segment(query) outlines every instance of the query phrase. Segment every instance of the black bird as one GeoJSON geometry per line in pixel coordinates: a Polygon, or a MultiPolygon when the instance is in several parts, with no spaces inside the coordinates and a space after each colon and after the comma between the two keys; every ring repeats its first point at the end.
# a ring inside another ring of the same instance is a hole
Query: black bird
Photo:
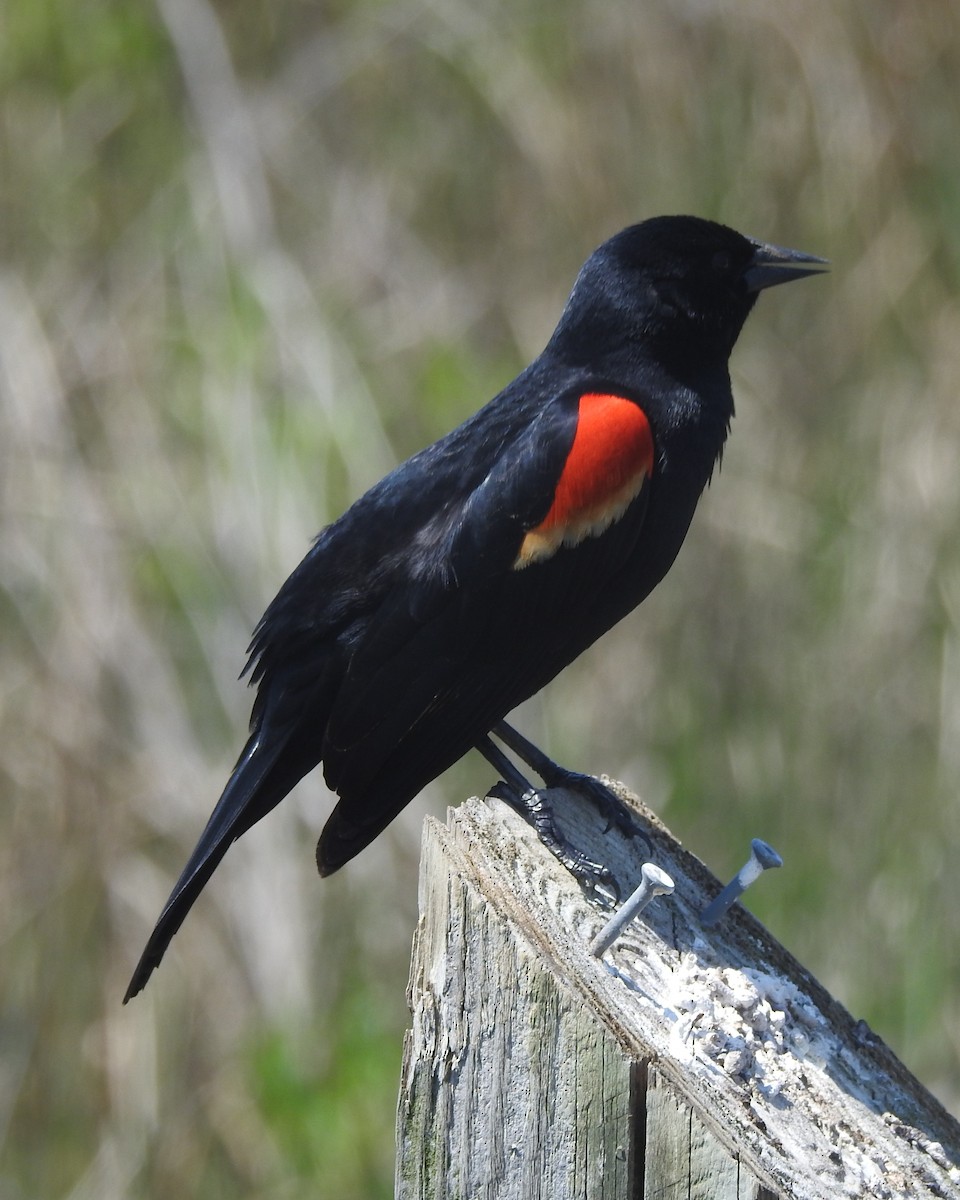
{"type": "MultiPolygon", "coordinates": [[[[154,930],[124,998],[138,994],[230,844],[270,811],[321,761],[326,783],[340,797],[316,847],[320,875],[329,875],[365,848],[422,788],[473,747],[483,752],[504,776],[506,793],[566,865],[587,883],[610,877],[566,844],[553,825],[548,805],[488,737],[493,732],[550,784],[581,777],[560,770],[503,722],[505,717],[644,599],[672,565],[726,440],[734,409],[727,358],[760,289],[815,273],[824,260],[746,238],[726,227],[693,217],[661,217],[627,228],[597,248],[581,270],[557,327],[541,355],[496,397],[451,433],[395,469],[324,530],[264,614],[254,633],[247,670],[258,687],[247,744],[154,930]]],[[[597,784],[593,796],[617,822],[614,799],[597,784]]]]}

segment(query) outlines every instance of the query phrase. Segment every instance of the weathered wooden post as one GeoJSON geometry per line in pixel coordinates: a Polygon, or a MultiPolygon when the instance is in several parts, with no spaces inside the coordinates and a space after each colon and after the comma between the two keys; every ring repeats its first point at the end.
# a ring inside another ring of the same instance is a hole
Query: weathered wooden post
{"type": "MultiPolygon", "coordinates": [[[[732,1198],[960,1197],[960,1127],[877,1038],[847,1013],[748,913],[739,907],[713,930],[702,929],[698,915],[720,885],[634,797],[628,797],[655,840],[657,862],[678,882],[674,897],[654,902],[599,960],[587,948],[605,920],[523,822],[499,800],[472,800],[450,813],[447,825],[427,821],[421,867],[420,921],[415,941],[410,987],[412,1026],[407,1035],[398,1116],[397,1196],[402,1200],[563,1200],[567,1198],[713,1200],[732,1198]]],[[[604,835],[594,814],[569,797],[562,814],[579,847],[608,863],[626,889],[638,879],[643,852],[614,833],[604,835]]]]}

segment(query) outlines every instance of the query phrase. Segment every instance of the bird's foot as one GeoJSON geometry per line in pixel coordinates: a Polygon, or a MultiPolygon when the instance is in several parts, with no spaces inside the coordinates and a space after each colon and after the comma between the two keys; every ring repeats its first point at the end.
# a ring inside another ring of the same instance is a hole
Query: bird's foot
{"type": "Polygon", "coordinates": [[[544,780],[548,787],[565,788],[582,796],[594,805],[606,822],[605,833],[614,828],[629,840],[638,837],[646,844],[648,854],[653,852],[653,844],[650,836],[638,826],[629,807],[608,787],[596,777],[564,768],[553,763],[544,780]]]}
{"type": "Polygon", "coordinates": [[[522,815],[534,828],[540,840],[578,881],[586,893],[597,900],[605,907],[614,907],[620,900],[620,888],[612,872],[603,865],[592,860],[570,843],[557,828],[552,808],[546,796],[533,787],[520,792],[501,780],[490,790],[489,795],[502,799],[522,815]]]}
{"type": "Polygon", "coordinates": [[[493,728],[493,733],[542,778],[547,788],[566,788],[584,797],[594,805],[606,821],[606,833],[614,827],[627,838],[640,837],[646,844],[648,853],[653,853],[652,840],[637,825],[631,811],[615,793],[595,777],[562,767],[505,721],[501,721],[493,728]]]}

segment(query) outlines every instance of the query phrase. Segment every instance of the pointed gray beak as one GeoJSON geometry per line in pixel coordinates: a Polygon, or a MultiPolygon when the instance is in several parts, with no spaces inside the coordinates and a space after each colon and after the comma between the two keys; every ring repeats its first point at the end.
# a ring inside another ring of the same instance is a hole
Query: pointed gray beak
{"type": "Polygon", "coordinates": [[[791,249],[750,239],[755,249],[752,261],[743,275],[749,291],[754,292],[811,275],[824,273],[828,268],[828,260],[791,249]]]}

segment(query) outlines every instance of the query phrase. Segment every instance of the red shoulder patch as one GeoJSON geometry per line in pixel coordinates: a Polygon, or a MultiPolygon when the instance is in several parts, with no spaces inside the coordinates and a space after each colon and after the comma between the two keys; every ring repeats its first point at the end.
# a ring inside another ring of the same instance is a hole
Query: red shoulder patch
{"type": "Polygon", "coordinates": [[[654,451],[652,433],[646,416],[637,403],[616,395],[587,393],[580,397],[577,425],[573,443],[556,486],[552,506],[543,521],[526,534],[513,567],[518,569],[550,556],[563,544],[573,545],[590,536],[598,536],[622,515],[654,470],[654,451]]]}

